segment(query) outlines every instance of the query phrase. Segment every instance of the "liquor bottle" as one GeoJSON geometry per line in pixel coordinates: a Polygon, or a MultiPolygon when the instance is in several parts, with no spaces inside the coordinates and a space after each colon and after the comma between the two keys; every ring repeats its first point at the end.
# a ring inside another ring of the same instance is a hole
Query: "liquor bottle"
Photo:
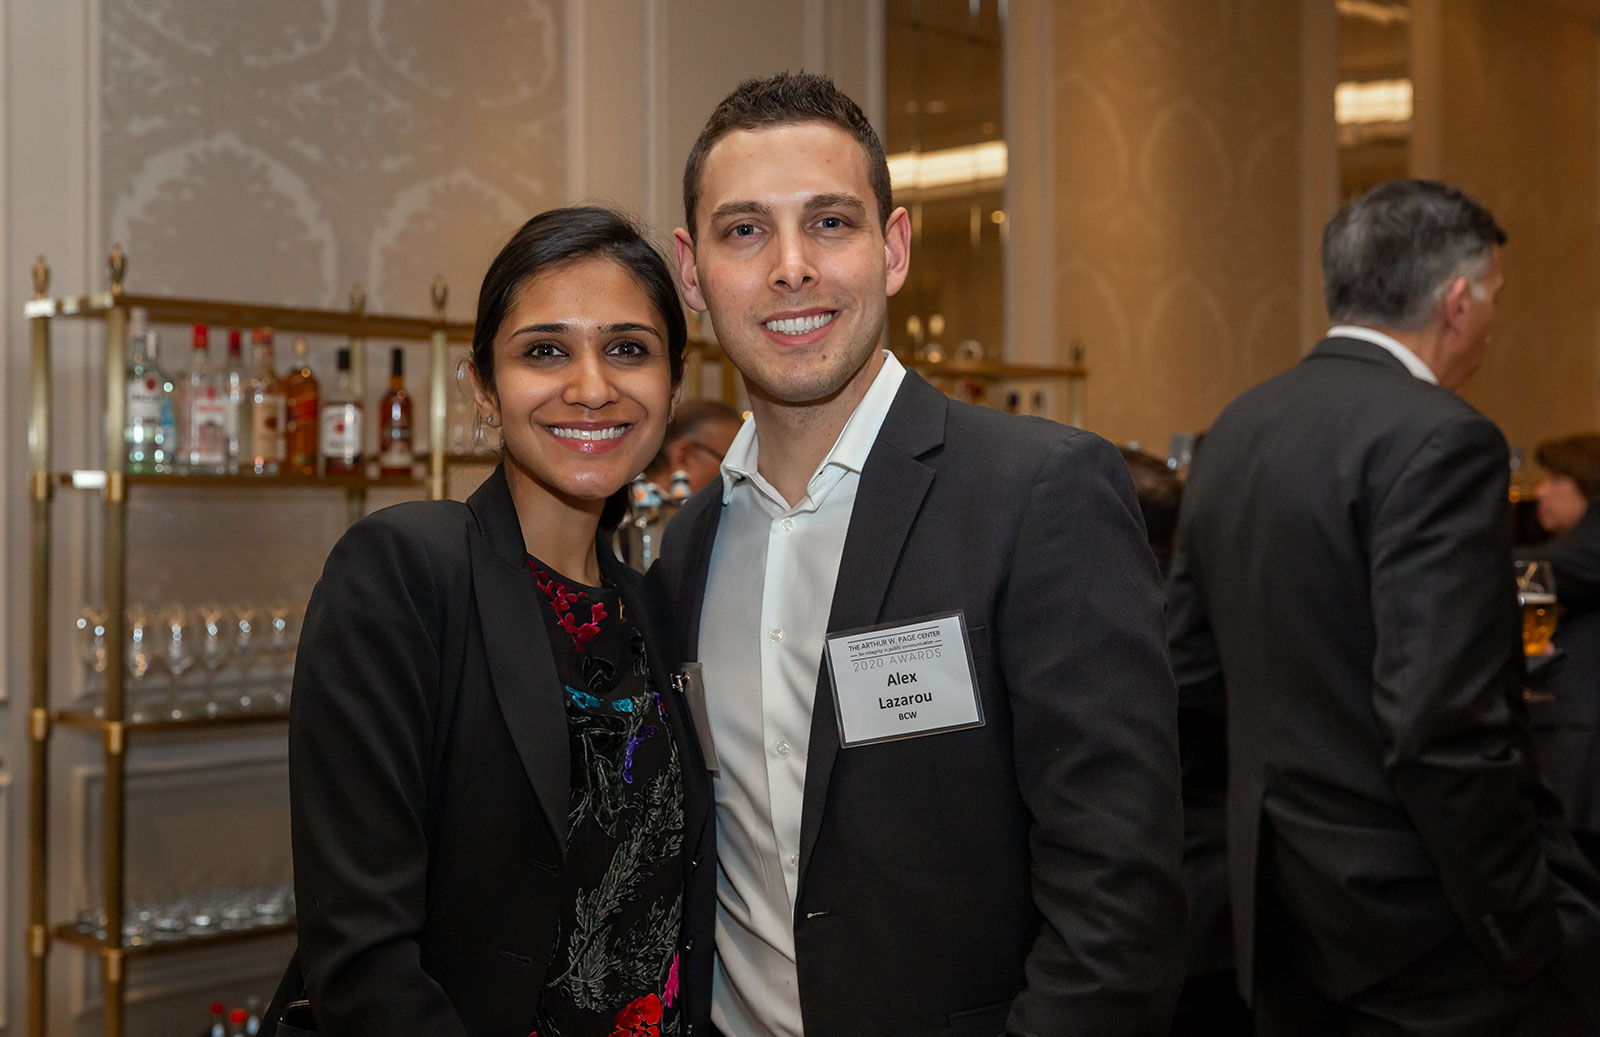
{"type": "Polygon", "coordinates": [[[182,380],[180,406],[181,444],[181,468],[190,473],[222,473],[226,471],[227,451],[227,398],[222,373],[210,362],[208,329],[206,325],[195,325],[193,329],[193,345],[190,364],[182,380]]]}
{"type": "Polygon", "coordinates": [[[149,343],[156,340],[156,333],[149,330],[146,311],[141,307],[130,310],[128,329],[125,416],[126,472],[148,474],[163,470],[157,466],[166,464],[171,446],[166,442],[163,421],[163,409],[171,410],[167,378],[150,355],[149,343]]]}
{"type": "Polygon", "coordinates": [[[249,440],[251,447],[249,456],[241,455],[240,468],[258,475],[274,475],[280,472],[287,459],[286,432],[287,413],[283,382],[276,376],[272,332],[270,328],[257,328],[252,332],[253,370],[249,385],[249,440]]]}
{"type": "Polygon", "coordinates": [[[671,473],[670,499],[673,503],[682,505],[692,495],[687,471],[679,469],[671,473]]]}
{"type": "Polygon", "coordinates": [[[226,1006],[221,1002],[212,1002],[210,1006],[211,1021],[205,1037],[228,1037],[226,1027],[226,1006]]]}
{"type": "Polygon", "coordinates": [[[319,384],[309,365],[309,346],[304,338],[296,337],[293,341],[294,362],[296,366],[286,378],[285,387],[287,417],[286,432],[289,471],[296,474],[316,475],[318,454],[319,384]]]}
{"type": "Polygon", "coordinates": [[[247,1011],[242,1008],[235,1008],[229,1014],[229,1037],[246,1037],[247,1011]]]}
{"type": "Polygon", "coordinates": [[[362,467],[362,405],[351,375],[351,355],[349,347],[339,349],[337,356],[337,373],[332,391],[324,397],[321,407],[320,437],[324,473],[332,475],[360,474],[362,467]]]}
{"type": "Polygon", "coordinates": [[[242,466],[248,467],[253,451],[249,441],[249,394],[250,372],[246,366],[242,354],[242,337],[239,329],[230,329],[227,356],[222,374],[227,397],[227,470],[236,473],[242,466]]]}
{"type": "Polygon", "coordinates": [[[412,401],[404,387],[403,372],[403,350],[395,347],[392,351],[391,372],[387,393],[383,398],[380,409],[379,475],[413,475],[412,401]]]}
{"type": "Polygon", "coordinates": [[[256,1037],[261,1027],[261,999],[253,995],[246,999],[247,1018],[245,1025],[245,1032],[248,1037],[256,1037]]]}
{"type": "Polygon", "coordinates": [[[156,329],[151,328],[146,335],[145,352],[162,377],[162,399],[160,411],[160,424],[156,442],[155,461],[155,471],[166,474],[175,473],[178,469],[180,444],[177,423],[178,401],[178,386],[171,371],[161,367],[159,356],[160,335],[156,329]]]}

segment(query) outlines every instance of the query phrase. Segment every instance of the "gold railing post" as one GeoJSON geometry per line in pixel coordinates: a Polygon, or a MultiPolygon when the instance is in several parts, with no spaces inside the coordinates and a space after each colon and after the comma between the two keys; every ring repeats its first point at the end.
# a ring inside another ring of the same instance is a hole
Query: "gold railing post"
{"type": "Polygon", "coordinates": [[[107,644],[113,648],[107,669],[106,724],[104,754],[105,778],[103,873],[106,932],[102,953],[104,991],[105,1033],[110,1037],[121,1037],[123,1026],[122,981],[122,935],[124,907],[124,872],[126,824],[125,688],[122,669],[122,649],[126,635],[126,503],[125,460],[126,354],[128,309],[120,304],[121,282],[127,264],[119,246],[114,246],[109,261],[116,304],[107,312],[105,331],[105,411],[103,468],[106,474],[103,509],[103,558],[107,621],[107,644]]]}
{"type": "Polygon", "coordinates": [[[445,327],[448,286],[442,275],[437,275],[432,285],[431,296],[435,315],[439,325],[430,336],[429,434],[430,438],[428,490],[430,499],[442,499],[447,496],[446,477],[446,455],[448,440],[448,339],[445,327]]]}
{"type": "MultiPolygon", "coordinates": [[[[48,888],[49,643],[50,504],[52,489],[50,479],[50,317],[37,317],[30,320],[30,409],[29,424],[31,537],[30,696],[30,813],[27,1031],[30,1037],[45,1037],[47,1020],[48,888]]],[[[34,297],[46,298],[50,270],[41,255],[33,267],[34,297]]]]}

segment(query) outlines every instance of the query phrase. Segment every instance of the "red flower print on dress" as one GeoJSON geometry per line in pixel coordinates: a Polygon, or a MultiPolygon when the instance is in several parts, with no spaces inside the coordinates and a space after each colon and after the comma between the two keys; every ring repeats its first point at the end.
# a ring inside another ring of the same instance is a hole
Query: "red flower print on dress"
{"type": "Polygon", "coordinates": [[[619,1011],[614,1021],[614,1029],[610,1037],[659,1037],[659,1028],[663,1014],[662,1002],[653,992],[637,999],[619,1011]]]}
{"type": "Polygon", "coordinates": [[[679,954],[674,954],[667,979],[664,985],[662,1000],[667,1007],[671,1007],[677,997],[679,989],[679,954]]]}
{"type": "Polygon", "coordinates": [[[577,648],[582,651],[587,643],[599,633],[601,620],[608,616],[603,602],[594,602],[590,608],[590,621],[579,625],[572,613],[572,607],[588,595],[584,592],[572,590],[549,574],[530,559],[529,564],[539,588],[548,598],[557,617],[558,625],[569,634],[577,648]]]}

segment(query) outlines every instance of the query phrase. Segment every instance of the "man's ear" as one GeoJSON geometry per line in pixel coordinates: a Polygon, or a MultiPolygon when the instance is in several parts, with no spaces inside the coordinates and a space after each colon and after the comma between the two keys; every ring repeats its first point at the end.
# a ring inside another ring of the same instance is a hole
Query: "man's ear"
{"type": "Polygon", "coordinates": [[[675,471],[687,468],[688,460],[694,449],[693,443],[686,439],[679,439],[668,444],[666,448],[666,454],[669,465],[669,471],[675,471]]]}
{"type": "Polygon", "coordinates": [[[898,292],[904,284],[909,272],[911,225],[909,214],[904,207],[897,207],[885,223],[886,295],[892,296],[898,292]]]}
{"type": "Polygon", "coordinates": [[[679,282],[686,303],[695,311],[704,312],[708,309],[698,283],[698,275],[695,263],[695,243],[685,228],[679,228],[674,231],[674,246],[679,282]]]}
{"type": "Polygon", "coordinates": [[[1465,277],[1456,277],[1450,284],[1445,293],[1442,305],[1445,325],[1450,328],[1460,324],[1472,299],[1472,283],[1465,277]]]}

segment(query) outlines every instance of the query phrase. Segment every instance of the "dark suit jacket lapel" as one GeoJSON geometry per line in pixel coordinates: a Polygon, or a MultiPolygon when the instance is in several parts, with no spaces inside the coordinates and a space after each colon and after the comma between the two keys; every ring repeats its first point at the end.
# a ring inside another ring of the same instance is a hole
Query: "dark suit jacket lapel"
{"type": "Polygon", "coordinates": [[[570,770],[567,722],[557,672],[540,613],[541,600],[527,561],[525,542],[502,468],[498,468],[467,501],[477,523],[470,543],[474,593],[483,633],[492,685],[513,743],[551,829],[564,853],[570,806],[570,770]]]}
{"type": "MultiPolygon", "coordinates": [[[[907,537],[934,478],[934,470],[919,458],[943,443],[948,400],[914,372],[907,372],[863,468],[844,544],[827,628],[829,632],[873,625],[880,620],[881,609],[907,537]]],[[[803,883],[824,810],[832,773],[840,747],[832,689],[825,665],[820,667],[809,742],[800,837],[800,879],[803,883]]]]}
{"type": "Polygon", "coordinates": [[[682,570],[672,574],[676,580],[675,597],[680,621],[679,642],[686,660],[697,661],[701,658],[698,642],[711,553],[723,506],[722,501],[723,484],[720,477],[709,486],[704,488],[671,523],[672,535],[687,537],[682,570]]]}

